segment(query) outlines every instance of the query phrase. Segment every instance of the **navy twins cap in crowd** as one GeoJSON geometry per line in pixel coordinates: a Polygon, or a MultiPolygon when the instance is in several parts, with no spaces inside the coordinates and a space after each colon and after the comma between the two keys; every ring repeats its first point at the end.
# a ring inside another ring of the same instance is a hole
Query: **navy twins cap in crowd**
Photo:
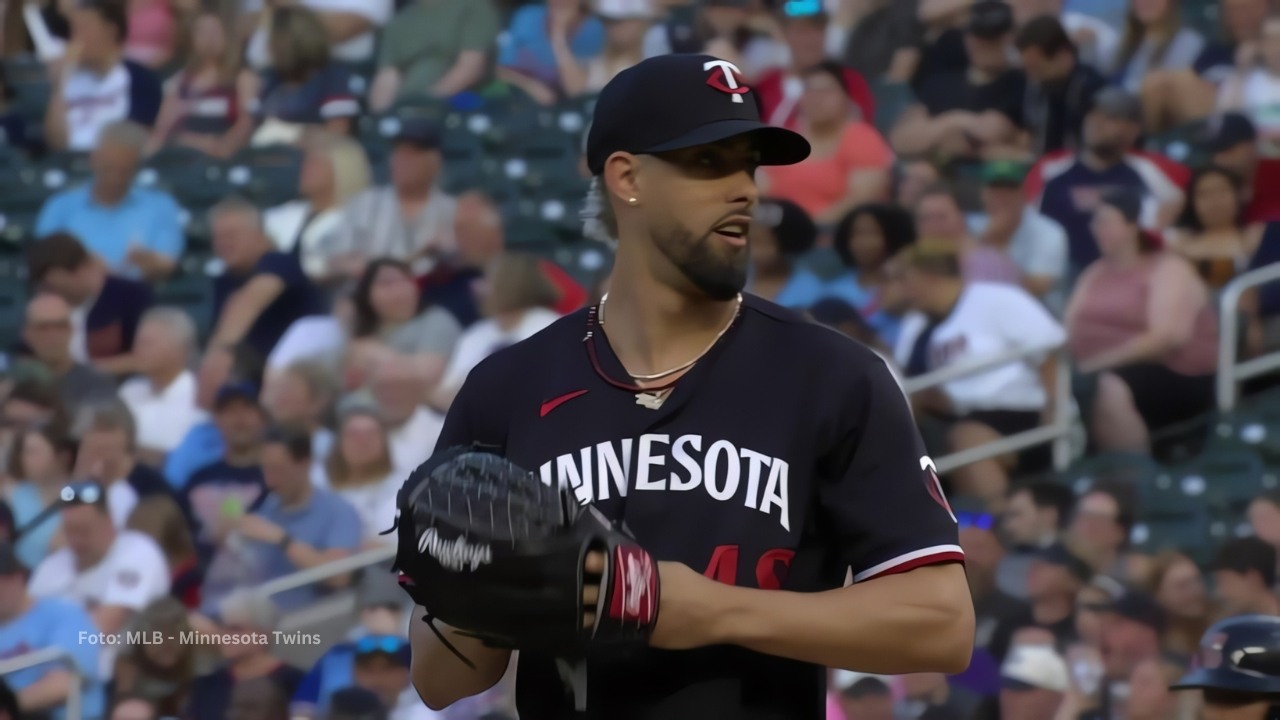
{"type": "Polygon", "coordinates": [[[618,74],[602,90],[597,100],[586,149],[588,168],[593,175],[601,174],[608,158],[615,152],[647,154],[677,150],[707,144],[750,133],[757,135],[761,165],[787,165],[802,162],[810,153],[809,143],[800,134],[762,122],[759,99],[735,65],[708,55],[694,54],[668,54],[647,59],[618,74]]]}

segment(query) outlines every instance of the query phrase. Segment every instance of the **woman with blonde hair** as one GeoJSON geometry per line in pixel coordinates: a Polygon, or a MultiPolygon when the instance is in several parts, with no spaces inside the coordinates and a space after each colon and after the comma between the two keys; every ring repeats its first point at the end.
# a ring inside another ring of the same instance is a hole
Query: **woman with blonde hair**
{"type": "Polygon", "coordinates": [[[147,147],[148,154],[154,152],[167,143],[194,149],[214,157],[227,158],[244,147],[252,133],[254,122],[249,110],[256,100],[257,78],[242,68],[236,44],[230,41],[229,32],[219,15],[213,12],[201,12],[191,25],[190,36],[191,51],[186,65],[165,85],[165,94],[156,126],[147,147]]]}
{"type": "Polygon", "coordinates": [[[395,534],[379,535],[389,527],[395,515],[396,497],[405,473],[413,468],[398,469],[393,463],[388,438],[388,428],[376,409],[369,407],[354,407],[343,412],[337,425],[337,438],[325,461],[325,485],[352,505],[360,517],[363,525],[364,544],[395,544],[395,534]]]}
{"type": "Polygon", "coordinates": [[[299,198],[263,212],[264,229],[280,252],[291,252],[298,256],[304,270],[312,279],[321,282],[329,280],[328,257],[330,238],[342,220],[344,207],[349,199],[369,187],[372,179],[372,171],[363,147],[352,138],[318,131],[304,142],[305,155],[299,178],[299,198]]]}
{"type": "Polygon", "coordinates": [[[187,519],[176,502],[167,495],[154,495],[140,500],[130,514],[125,528],[149,535],[163,551],[171,573],[170,593],[188,608],[194,609],[199,606],[199,585],[198,558],[187,519]]]}
{"type": "Polygon", "coordinates": [[[1205,39],[1194,30],[1182,25],[1177,1],[1172,0],[1134,0],[1130,5],[1126,20],[1125,30],[1115,67],[1116,81],[1129,92],[1136,94],[1142,89],[1144,80],[1151,71],[1177,71],[1191,68],[1205,45],[1205,39]]]}
{"type": "Polygon", "coordinates": [[[503,253],[490,265],[483,280],[480,305],[484,319],[471,325],[459,338],[432,403],[439,408],[447,408],[474,366],[492,353],[530,337],[556,320],[559,316],[552,308],[559,299],[559,292],[543,272],[538,257],[521,253],[503,253]]]}
{"type": "Polygon", "coordinates": [[[272,62],[271,67],[264,75],[263,90],[255,112],[264,122],[254,137],[254,145],[293,144],[301,140],[307,127],[319,127],[339,135],[350,134],[355,118],[360,114],[360,102],[352,90],[350,71],[332,61],[330,44],[324,23],[315,12],[303,6],[287,5],[271,10],[268,40],[272,62]]]}
{"type": "Polygon", "coordinates": [[[1189,660],[1197,651],[1201,637],[1211,623],[1212,611],[1202,573],[1194,561],[1177,551],[1167,550],[1153,557],[1143,588],[1165,610],[1170,622],[1161,641],[1166,651],[1189,660]]]}

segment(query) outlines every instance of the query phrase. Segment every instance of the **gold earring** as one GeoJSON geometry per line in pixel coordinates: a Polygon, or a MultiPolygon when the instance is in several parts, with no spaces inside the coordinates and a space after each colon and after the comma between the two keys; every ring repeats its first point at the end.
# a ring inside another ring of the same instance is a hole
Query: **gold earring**
{"type": "Polygon", "coordinates": [[[638,199],[635,197],[630,197],[627,202],[631,205],[635,205],[638,203],[638,199]]]}

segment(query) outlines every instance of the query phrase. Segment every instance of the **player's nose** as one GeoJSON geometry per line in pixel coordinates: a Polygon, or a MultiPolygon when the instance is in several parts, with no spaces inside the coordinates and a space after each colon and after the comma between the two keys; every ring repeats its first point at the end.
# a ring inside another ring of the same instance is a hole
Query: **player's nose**
{"type": "Polygon", "coordinates": [[[756,181],[754,171],[748,169],[735,174],[732,178],[727,200],[732,205],[746,205],[749,209],[755,207],[758,202],[760,194],[758,185],[756,181]]]}

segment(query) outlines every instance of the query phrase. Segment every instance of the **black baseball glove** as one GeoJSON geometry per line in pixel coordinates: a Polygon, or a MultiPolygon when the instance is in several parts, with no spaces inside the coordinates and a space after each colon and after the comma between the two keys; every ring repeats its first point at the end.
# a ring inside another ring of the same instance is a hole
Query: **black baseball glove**
{"type": "Polygon", "coordinates": [[[652,557],[594,508],[581,508],[570,490],[546,486],[538,477],[496,454],[465,446],[437,453],[411,474],[397,496],[398,550],[395,563],[403,589],[428,612],[425,619],[447,647],[454,648],[433,624],[435,618],[494,647],[539,651],[566,658],[578,657],[600,646],[633,646],[645,643],[657,619],[659,599],[658,567],[652,557]],[[586,575],[584,564],[588,551],[600,551],[606,559],[603,576],[586,575]],[[591,585],[599,586],[598,601],[591,606],[584,605],[584,590],[591,585]],[[596,619],[587,624],[588,612],[596,619]]]}

